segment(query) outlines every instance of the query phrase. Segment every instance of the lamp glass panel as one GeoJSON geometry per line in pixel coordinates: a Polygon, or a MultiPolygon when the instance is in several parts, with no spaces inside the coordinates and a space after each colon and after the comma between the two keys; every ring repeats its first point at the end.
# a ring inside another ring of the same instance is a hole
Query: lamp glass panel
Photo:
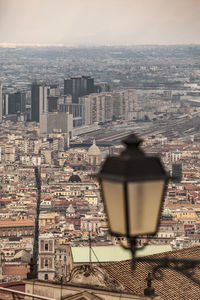
{"type": "Polygon", "coordinates": [[[155,233],[160,212],[162,198],[164,186],[165,184],[164,180],[159,180],[157,181],[151,181],[132,183],[134,182],[128,183],[128,198],[129,216],[130,236],[133,236],[143,234],[148,234],[155,233]]]}
{"type": "Polygon", "coordinates": [[[126,222],[124,205],[123,184],[119,182],[115,182],[104,180],[102,180],[102,186],[104,195],[104,199],[108,218],[109,223],[111,232],[117,234],[126,235],[126,222]]]}

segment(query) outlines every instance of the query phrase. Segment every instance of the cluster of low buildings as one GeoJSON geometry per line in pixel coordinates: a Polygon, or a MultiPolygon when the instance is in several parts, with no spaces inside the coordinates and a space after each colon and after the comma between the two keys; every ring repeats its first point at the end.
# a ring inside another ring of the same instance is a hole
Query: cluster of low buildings
{"type": "MultiPolygon", "coordinates": [[[[40,243],[38,273],[41,279],[52,279],[69,274],[73,265],[72,248],[83,247],[87,253],[97,246],[109,247],[120,244],[122,240],[117,238],[113,238],[109,235],[107,221],[103,206],[98,180],[92,175],[97,172],[104,159],[103,148],[97,146],[95,140],[88,147],[70,148],[68,134],[54,133],[44,136],[39,133],[39,125],[35,122],[30,123],[5,121],[1,123],[0,147],[1,151],[0,176],[0,214],[1,218],[0,227],[2,271],[1,280],[6,281],[24,278],[29,270],[29,265],[33,250],[37,197],[37,190],[35,182],[35,166],[40,166],[41,184],[42,188],[39,221],[40,243]],[[16,274],[17,266],[24,266],[16,274]],[[51,246],[45,246],[50,240],[51,246]]],[[[153,238],[145,237],[138,240],[138,245],[144,245],[148,244],[154,247],[166,246],[175,249],[180,249],[194,246],[199,244],[200,236],[200,211],[199,155],[199,136],[186,137],[181,141],[175,141],[161,132],[155,137],[147,130],[143,147],[146,152],[160,155],[166,168],[171,172],[172,179],[169,183],[162,215],[158,232],[153,238]]],[[[117,156],[124,147],[117,144],[110,147],[110,153],[117,156]]],[[[117,259],[122,260],[130,257],[119,254],[117,259]]],[[[84,256],[84,262],[89,262],[91,255],[84,256]]]]}
{"type": "MultiPolygon", "coordinates": [[[[67,147],[67,142],[66,135],[59,134],[43,137],[38,136],[39,128],[36,123],[13,123],[9,121],[1,123],[1,143],[0,183],[1,189],[0,212],[1,218],[0,230],[2,261],[2,281],[10,280],[9,269],[12,274],[12,279],[17,279],[24,276],[24,270],[28,272],[31,255],[33,254],[33,248],[37,198],[37,190],[35,180],[35,167],[40,165],[40,171],[42,190],[40,208],[39,227],[40,233],[51,233],[57,241],[55,251],[61,250],[63,254],[70,245],[88,245],[89,233],[98,240],[103,242],[107,240],[107,226],[106,219],[101,200],[98,181],[88,175],[97,171],[102,161],[102,155],[100,150],[95,141],[86,149],[73,149],[67,147]],[[14,269],[20,265],[24,266],[22,274],[16,275],[14,269]],[[25,251],[29,259],[22,262],[24,255],[19,259],[21,251],[25,251]],[[6,131],[9,126],[9,133],[6,131]],[[6,269],[7,265],[10,267],[6,269]]],[[[61,272],[65,265],[66,255],[61,264],[59,255],[59,265],[58,272],[61,272]]],[[[54,276],[56,275],[54,266],[54,276]]]]}

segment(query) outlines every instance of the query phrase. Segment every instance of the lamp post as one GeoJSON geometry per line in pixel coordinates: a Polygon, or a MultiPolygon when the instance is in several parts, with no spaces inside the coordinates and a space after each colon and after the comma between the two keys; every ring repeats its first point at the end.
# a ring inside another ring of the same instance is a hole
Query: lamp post
{"type": "Polygon", "coordinates": [[[111,234],[125,236],[129,239],[144,234],[154,234],[156,231],[160,215],[161,207],[164,197],[165,186],[166,186],[168,180],[168,176],[161,163],[159,158],[145,155],[145,154],[140,147],[141,140],[135,135],[133,134],[124,140],[127,147],[119,156],[107,158],[99,174],[99,177],[103,192],[103,196],[105,207],[107,213],[111,234]]]}
{"type": "Polygon", "coordinates": [[[102,191],[104,204],[108,219],[110,233],[115,236],[126,236],[129,243],[129,248],[132,253],[132,268],[137,261],[142,261],[154,263],[152,273],[153,278],[160,279],[162,276],[161,268],[170,268],[180,272],[195,282],[200,286],[200,280],[196,279],[191,271],[195,266],[200,265],[200,258],[189,259],[187,258],[165,257],[161,258],[149,257],[145,257],[135,258],[136,244],[136,237],[143,235],[154,235],[157,231],[165,192],[169,178],[168,174],[165,170],[159,158],[152,156],[147,156],[140,147],[141,140],[136,135],[132,134],[123,141],[127,148],[118,156],[108,157],[104,163],[98,175],[102,191]]]}

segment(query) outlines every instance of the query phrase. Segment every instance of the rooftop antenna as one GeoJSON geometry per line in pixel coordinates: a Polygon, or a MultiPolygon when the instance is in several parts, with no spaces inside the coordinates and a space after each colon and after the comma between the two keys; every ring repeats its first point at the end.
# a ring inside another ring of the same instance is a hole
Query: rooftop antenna
{"type": "Polygon", "coordinates": [[[101,265],[101,264],[93,248],[92,247],[92,246],[91,231],[87,231],[89,232],[89,262],[91,265],[92,261],[92,252],[95,257],[98,263],[101,265]]]}
{"type": "Polygon", "coordinates": [[[91,239],[90,230],[89,232],[89,262],[91,265],[92,259],[92,250],[91,243],[91,239]]]}

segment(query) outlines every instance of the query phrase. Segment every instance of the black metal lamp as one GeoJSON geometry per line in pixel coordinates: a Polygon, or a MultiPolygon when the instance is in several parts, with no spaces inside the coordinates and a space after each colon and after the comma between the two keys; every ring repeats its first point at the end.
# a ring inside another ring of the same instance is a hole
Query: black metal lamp
{"type": "Polygon", "coordinates": [[[200,280],[194,276],[194,268],[200,265],[200,258],[181,258],[165,256],[161,258],[151,257],[135,257],[136,245],[136,237],[143,235],[152,235],[156,233],[160,216],[162,204],[169,177],[167,172],[165,171],[159,158],[148,156],[140,149],[139,145],[141,141],[136,135],[132,134],[123,141],[127,147],[120,156],[112,157],[108,157],[102,167],[98,175],[102,189],[104,203],[107,214],[110,232],[114,236],[126,236],[129,242],[129,248],[132,253],[132,267],[134,268],[137,261],[144,261],[152,264],[152,279],[161,279],[163,276],[161,269],[171,268],[181,273],[200,286],[200,280]]]}
{"type": "Polygon", "coordinates": [[[127,147],[119,156],[107,158],[99,174],[99,177],[102,188],[105,207],[107,213],[110,230],[112,235],[116,235],[125,236],[130,239],[142,234],[153,234],[156,232],[160,215],[161,207],[163,200],[165,187],[168,180],[168,176],[161,163],[159,158],[157,157],[146,156],[144,152],[140,149],[139,145],[141,141],[136,135],[132,134],[123,141],[127,147]]]}

